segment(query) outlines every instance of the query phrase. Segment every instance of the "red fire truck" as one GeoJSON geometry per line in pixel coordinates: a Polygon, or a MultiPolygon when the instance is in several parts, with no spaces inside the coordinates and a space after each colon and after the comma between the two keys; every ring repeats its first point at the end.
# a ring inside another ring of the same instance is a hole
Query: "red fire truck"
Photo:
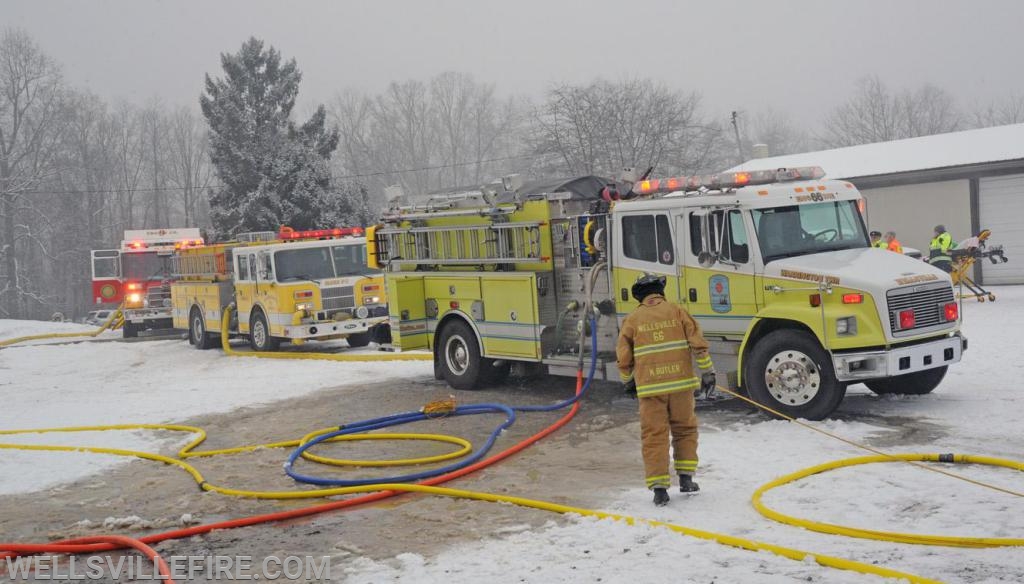
{"type": "Polygon", "coordinates": [[[204,245],[199,228],[162,228],[160,229],[126,230],[119,250],[92,250],[92,295],[95,304],[113,307],[123,304],[124,319],[123,334],[125,338],[137,337],[140,331],[151,329],[172,329],[172,313],[170,289],[171,273],[170,259],[175,251],[184,248],[204,245]]]}

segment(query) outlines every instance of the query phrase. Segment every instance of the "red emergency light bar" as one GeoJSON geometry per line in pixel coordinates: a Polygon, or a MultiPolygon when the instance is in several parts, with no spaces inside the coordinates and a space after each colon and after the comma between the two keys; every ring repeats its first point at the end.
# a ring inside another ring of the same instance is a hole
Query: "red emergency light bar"
{"type": "Polygon", "coordinates": [[[278,234],[278,238],[282,240],[317,239],[332,238],[350,236],[361,236],[365,233],[361,227],[339,228],[315,230],[305,230],[297,231],[283,226],[278,234]]]}
{"type": "Polygon", "coordinates": [[[737,188],[753,185],[759,185],[798,180],[816,180],[824,177],[825,173],[821,167],[811,167],[786,168],[771,170],[744,171],[729,173],[721,173],[712,175],[675,177],[660,179],[640,180],[633,187],[633,192],[639,195],[647,195],[680,191],[693,191],[701,189],[717,190],[737,188]]]}

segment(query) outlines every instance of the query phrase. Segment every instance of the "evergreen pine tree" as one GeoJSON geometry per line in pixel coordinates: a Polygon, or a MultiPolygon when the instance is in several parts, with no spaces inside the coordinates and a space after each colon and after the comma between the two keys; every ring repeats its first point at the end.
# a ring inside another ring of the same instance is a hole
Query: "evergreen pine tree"
{"type": "Polygon", "coordinates": [[[211,197],[211,218],[216,234],[221,237],[248,231],[276,230],[282,225],[305,229],[338,225],[349,220],[353,210],[348,198],[332,190],[328,162],[339,141],[337,128],[327,129],[324,106],[320,106],[307,122],[297,126],[291,119],[302,75],[293,59],[283,63],[281,53],[256,38],[249,38],[236,54],[221,54],[224,77],[215,79],[206,74],[206,89],[199,102],[210,127],[211,159],[223,185],[211,197]]]}

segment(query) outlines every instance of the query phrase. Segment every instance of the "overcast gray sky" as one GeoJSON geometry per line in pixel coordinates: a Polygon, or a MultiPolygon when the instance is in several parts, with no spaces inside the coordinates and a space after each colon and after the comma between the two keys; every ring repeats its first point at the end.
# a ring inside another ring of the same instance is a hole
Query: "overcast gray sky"
{"type": "Polygon", "coordinates": [[[446,70],[469,72],[482,81],[495,82],[502,92],[536,96],[554,82],[637,76],[654,78],[676,88],[699,91],[709,112],[774,107],[802,118],[805,127],[841,101],[858,77],[876,73],[895,89],[931,82],[948,90],[967,107],[1013,93],[1024,94],[1021,57],[1024,53],[1024,1],[911,1],[897,0],[795,1],[503,0],[410,0],[314,1],[216,0],[194,1],[146,0],[0,0],[0,26],[24,27],[62,65],[69,80],[104,97],[141,102],[156,94],[169,104],[195,104],[206,72],[219,72],[218,54],[235,51],[250,34],[262,38],[296,60],[304,74],[300,102],[325,101],[341,88],[352,87],[378,91],[391,81],[428,77],[446,70]]]}

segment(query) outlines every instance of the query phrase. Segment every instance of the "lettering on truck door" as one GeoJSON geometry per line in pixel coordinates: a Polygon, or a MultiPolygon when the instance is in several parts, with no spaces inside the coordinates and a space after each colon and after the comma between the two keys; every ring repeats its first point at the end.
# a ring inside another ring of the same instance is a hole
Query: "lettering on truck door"
{"type": "Polygon", "coordinates": [[[687,209],[678,217],[677,232],[687,234],[685,241],[680,237],[679,251],[684,264],[680,284],[688,311],[697,319],[706,334],[742,336],[757,311],[755,296],[755,258],[757,251],[748,227],[746,214],[738,209],[698,210],[687,209]],[[709,256],[715,258],[712,263],[707,260],[709,256]]]}

